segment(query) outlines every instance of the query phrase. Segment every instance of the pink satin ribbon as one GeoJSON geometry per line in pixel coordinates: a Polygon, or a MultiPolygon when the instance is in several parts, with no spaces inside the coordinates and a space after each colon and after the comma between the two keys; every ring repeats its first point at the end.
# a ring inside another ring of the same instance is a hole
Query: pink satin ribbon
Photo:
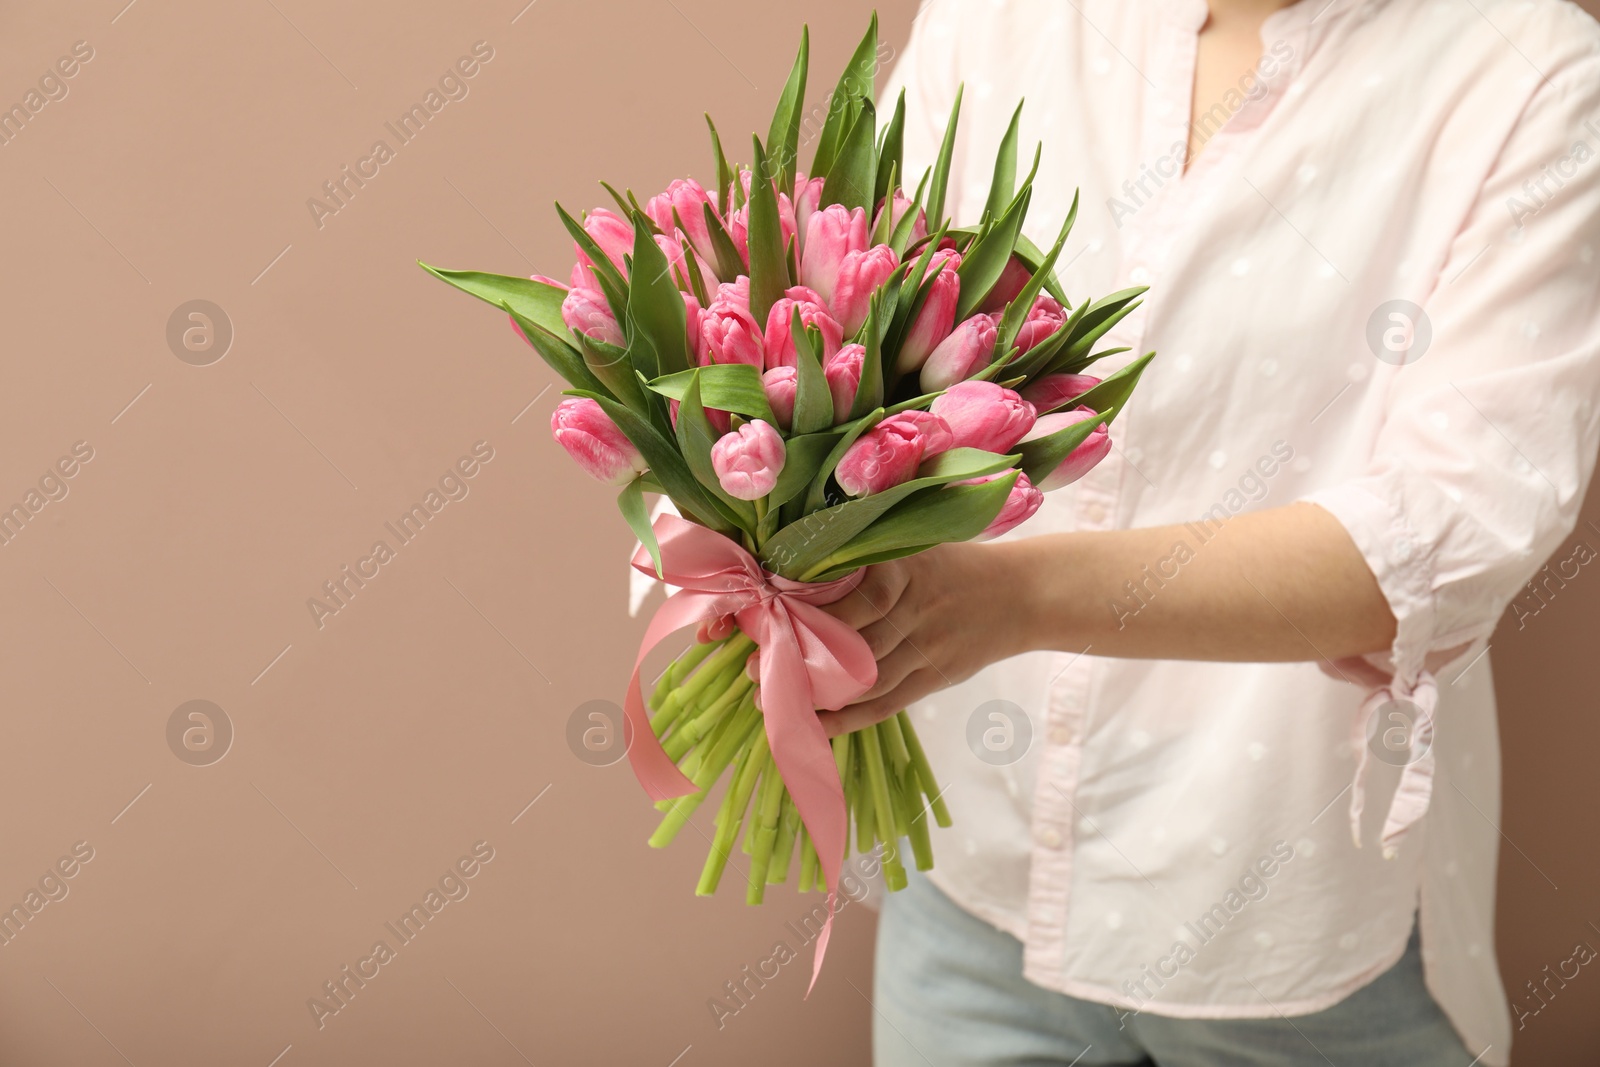
{"type": "MultiPolygon", "coordinates": [[[[1418,671],[1413,685],[1407,686],[1358,657],[1334,663],[1336,674],[1369,689],[1353,725],[1352,741],[1358,753],[1358,763],[1352,783],[1348,815],[1353,842],[1361,847],[1361,820],[1365,807],[1365,786],[1371,755],[1367,730],[1373,714],[1387,703],[1407,703],[1416,709],[1416,721],[1409,724],[1408,751],[1422,753],[1402,766],[1401,775],[1387,812],[1380,842],[1383,858],[1394,858],[1403,839],[1430,808],[1436,765],[1433,744],[1434,719],[1438,701],[1438,688],[1433,674],[1425,669],[1418,671]]],[[[1387,725],[1380,722],[1376,728],[1381,736],[1387,725]]]]}
{"type": "MultiPolygon", "coordinates": [[[[842,598],[860,582],[861,571],[828,583],[803,583],[766,572],[752,555],[726,536],[666,513],[653,522],[666,584],[680,588],[655,613],[642,640],[623,708],[634,733],[628,755],[636,776],[653,799],[660,800],[696,792],[693,784],[668,757],[651,728],[640,685],[640,666],[648,653],[671,633],[690,625],[729,617],[759,646],[761,708],[772,756],[815,846],[828,892],[828,917],[817,940],[811,986],[820,972],[830,933],[848,834],[846,805],[832,749],[816,710],[842,708],[866,692],[877,681],[877,664],[860,633],[819,609],[842,598]]],[[[642,546],[632,559],[633,567],[655,577],[655,564],[642,546]]]]}

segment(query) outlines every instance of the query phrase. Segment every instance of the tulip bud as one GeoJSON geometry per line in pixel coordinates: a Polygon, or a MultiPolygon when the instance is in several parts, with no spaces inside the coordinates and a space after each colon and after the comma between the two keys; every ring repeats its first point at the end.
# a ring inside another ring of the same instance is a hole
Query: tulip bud
{"type": "Polygon", "coordinates": [[[702,263],[714,260],[714,251],[704,214],[704,206],[710,203],[710,199],[703,187],[691,179],[676,179],[669,183],[666,191],[651,198],[645,204],[644,213],[667,235],[679,229],[678,220],[682,223],[681,229],[692,245],[696,255],[702,263]]]}
{"type": "Polygon", "coordinates": [[[595,290],[599,290],[600,286],[591,263],[586,255],[580,249],[577,254],[577,259],[571,271],[568,288],[581,288],[595,290]]]}
{"type": "Polygon", "coordinates": [[[1013,342],[1022,354],[1026,352],[1056,332],[1066,322],[1067,314],[1060,303],[1046,295],[1039,295],[1013,342]]]}
{"type": "Polygon", "coordinates": [[[1026,385],[1020,394],[1040,411],[1049,412],[1075,399],[1101,383],[1102,379],[1090,375],[1058,373],[1046,375],[1026,385]]]}
{"type": "MultiPolygon", "coordinates": [[[[1018,472],[1016,480],[999,514],[973,541],[988,541],[1010,531],[1036,513],[1044,501],[1044,493],[1032,484],[1025,472],[1018,472]]],[[[1006,476],[1009,472],[1003,471],[959,484],[977,484],[1006,476]]]]}
{"type": "Polygon", "coordinates": [[[826,302],[832,300],[842,261],[849,253],[864,251],[868,246],[868,232],[866,214],[862,208],[851,210],[840,204],[833,204],[812,214],[809,219],[799,263],[800,284],[811,289],[826,302]]]}
{"type": "Polygon", "coordinates": [[[978,310],[998,316],[1007,305],[1017,297],[1032,279],[1032,273],[1018,257],[1012,256],[989,294],[978,310]]]}
{"type": "MultiPolygon", "coordinates": [[[[729,432],[731,424],[731,414],[727,411],[715,408],[703,407],[702,409],[708,423],[716,434],[720,436],[729,432]]],[[[680,401],[669,397],[668,401],[669,417],[670,422],[675,431],[677,417],[680,407],[680,401]]]]}
{"type": "MultiPolygon", "coordinates": [[[[889,231],[891,235],[904,217],[905,213],[912,207],[913,202],[904,195],[903,189],[897,188],[893,192],[888,205],[890,212],[889,231]]],[[[918,207],[918,214],[911,231],[911,242],[919,241],[928,235],[925,211],[918,207]]],[[[873,232],[878,232],[884,209],[881,205],[873,222],[873,232]]]]}
{"type": "Polygon", "coordinates": [[[945,421],[953,435],[953,447],[969,447],[997,453],[1005,453],[1021,440],[1035,423],[1035,407],[1010,390],[988,381],[965,381],[953,386],[933,401],[930,411],[945,421]]]}
{"type": "Polygon", "coordinates": [[[842,423],[848,419],[864,368],[866,350],[861,344],[850,344],[842,347],[824,366],[825,378],[832,397],[835,424],[842,423]]]}
{"type": "MultiPolygon", "coordinates": [[[[588,213],[583,222],[583,229],[618,270],[626,274],[623,256],[632,254],[634,243],[634,231],[630,223],[614,212],[604,208],[598,208],[588,213]]],[[[579,249],[579,262],[587,262],[587,256],[579,249]]]]}
{"type": "Polygon", "coordinates": [[[702,310],[698,300],[691,291],[681,292],[685,306],[686,336],[689,353],[693,356],[700,346],[700,322],[702,314],[702,310]]]}
{"type": "Polygon", "coordinates": [[[831,305],[846,337],[854,337],[861,329],[869,314],[871,299],[875,291],[891,277],[900,264],[900,258],[889,245],[876,245],[862,252],[851,252],[845,256],[838,271],[831,305]]]}
{"type": "Polygon", "coordinates": [[[564,300],[561,309],[562,321],[573,333],[619,347],[625,346],[626,342],[618,321],[602,294],[594,290],[573,287],[564,300]]]}
{"type": "MultiPolygon", "coordinates": [[[[748,245],[749,200],[728,218],[728,232],[744,263],[748,266],[749,260],[748,245]]],[[[780,232],[784,249],[788,248],[790,242],[796,238],[796,220],[795,209],[788,195],[779,192],[777,198],[780,232]]],[[[742,179],[748,195],[750,184],[749,171],[742,171],[742,179]]]]}
{"type": "Polygon", "coordinates": [[[784,465],[786,457],[783,439],[772,426],[762,420],[752,420],[718,439],[711,448],[711,463],[723,490],[738,500],[756,500],[771,492],[784,465]]]}
{"type": "Polygon", "coordinates": [[[775,367],[762,375],[762,383],[768,404],[772,410],[778,425],[786,432],[791,429],[797,390],[797,369],[792,367],[775,367]]]}
{"type": "Polygon", "coordinates": [[[741,275],[738,282],[719,285],[710,305],[700,314],[700,342],[696,349],[700,364],[742,363],[761,368],[764,364],[764,348],[761,329],[748,309],[748,279],[741,275]]]}
{"type": "Polygon", "coordinates": [[[589,398],[568,398],[558,403],[552,416],[551,427],[553,436],[586,473],[609,485],[624,486],[648,469],[639,451],[606,414],[597,401],[589,398]]]}
{"type": "MultiPolygon", "coordinates": [[[[1039,489],[1048,492],[1076,481],[1102,460],[1112,447],[1107,427],[1100,425],[1048,475],[1038,482],[1039,489]]],[[[1097,412],[1081,407],[1071,411],[1048,414],[1037,419],[1032,430],[1024,437],[1023,441],[1037,440],[1074,424],[1099,417],[1097,412]]]]}
{"type": "MultiPolygon", "coordinates": [[[[674,284],[683,291],[693,291],[689,261],[684,251],[682,231],[671,231],[674,236],[656,235],[653,239],[668,261],[674,284]]],[[[697,256],[695,265],[704,288],[709,292],[717,287],[718,280],[707,261],[697,256]]]]}
{"type": "Polygon", "coordinates": [[[822,334],[823,349],[818,355],[825,362],[840,348],[843,338],[843,328],[832,316],[818,294],[803,286],[796,286],[787,290],[784,297],[775,302],[770,310],[764,335],[767,367],[794,366],[797,360],[791,328],[792,312],[798,309],[803,326],[815,326],[822,334]]]}
{"type": "Polygon", "coordinates": [[[808,178],[803,174],[797,176],[793,200],[796,228],[798,233],[804,237],[808,232],[807,227],[810,216],[819,208],[825,182],[824,178],[808,178]]]}
{"type": "Polygon", "coordinates": [[[903,375],[920,369],[935,347],[947,337],[953,329],[960,288],[957,272],[962,256],[954,250],[937,249],[931,258],[926,276],[933,279],[923,306],[907,334],[896,360],[896,370],[903,375]]]}
{"type": "Polygon", "coordinates": [[[906,411],[884,419],[861,435],[848,449],[836,467],[835,479],[847,495],[858,497],[880,492],[909,480],[925,459],[950,447],[953,437],[943,419],[928,412],[906,411]]]}
{"type": "Polygon", "coordinates": [[[921,369],[920,384],[923,392],[937,392],[967,379],[988,365],[993,359],[998,330],[994,318],[984,314],[978,314],[959,324],[933,351],[921,369]]]}

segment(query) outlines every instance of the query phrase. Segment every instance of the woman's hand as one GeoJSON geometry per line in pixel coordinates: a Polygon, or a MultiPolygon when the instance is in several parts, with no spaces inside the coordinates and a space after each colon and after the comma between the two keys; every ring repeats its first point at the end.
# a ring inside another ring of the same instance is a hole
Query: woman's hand
{"type": "Polygon", "coordinates": [[[879,678],[875,686],[848,708],[818,713],[830,737],[853,731],[890,717],[913,701],[967,679],[983,667],[1026,650],[1027,629],[1019,602],[1024,573],[1017,563],[1016,543],[987,545],[946,544],[917,555],[872,566],[854,592],[823,609],[858,630],[866,640],[878,663],[879,678]]]}

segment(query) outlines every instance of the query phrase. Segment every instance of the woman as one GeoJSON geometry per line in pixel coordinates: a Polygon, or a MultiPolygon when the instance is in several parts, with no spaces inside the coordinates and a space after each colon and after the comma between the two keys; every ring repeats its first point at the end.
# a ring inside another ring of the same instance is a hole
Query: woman
{"type": "Polygon", "coordinates": [[[876,983],[876,1060],[885,1067],[925,1063],[1505,1065],[1512,1027],[1492,952],[1499,756],[1486,640],[1509,601],[1574,525],[1596,454],[1600,358],[1600,31],[1570,3],[1205,0],[934,0],[924,6],[888,90],[908,93],[907,161],[930,164],[959,84],[965,84],[953,214],[975,218],[983,203],[993,149],[1023,95],[1022,142],[1045,144],[1030,222],[1048,239],[1081,186],[1083,207],[1060,274],[1069,296],[1148,284],[1147,301],[1109,340],[1158,357],[1115,431],[1117,450],[1070,491],[1052,494],[1025,536],[990,545],[953,545],[873,568],[857,595],[830,609],[862,632],[879,658],[880,683],[855,706],[825,714],[836,733],[912,705],[958,819],[935,843],[940,866],[884,905],[876,983]]]}

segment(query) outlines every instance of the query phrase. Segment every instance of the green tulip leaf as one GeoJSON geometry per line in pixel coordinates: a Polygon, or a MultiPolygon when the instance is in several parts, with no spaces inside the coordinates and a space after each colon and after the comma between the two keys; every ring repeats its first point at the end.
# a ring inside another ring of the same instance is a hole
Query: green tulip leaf
{"type": "Polygon", "coordinates": [[[964,88],[964,84],[958,86],[951,112],[934,169],[927,208],[931,227],[942,227],[945,223],[944,212],[955,141],[964,88]]]}
{"type": "Polygon", "coordinates": [[[630,481],[621,491],[618,497],[619,510],[638,539],[648,552],[655,565],[657,578],[664,578],[664,574],[659,545],[648,517],[648,512],[642,496],[645,479],[641,476],[630,481]]]}
{"type": "Polygon", "coordinates": [[[800,49],[774,114],[767,138],[767,146],[770,153],[769,163],[773,168],[779,189],[792,197],[796,176],[801,113],[804,103],[809,57],[809,27],[803,27],[800,49]]]}
{"type": "Polygon", "coordinates": [[[1036,486],[1057,467],[1102,424],[1109,424],[1117,409],[1110,409],[1093,418],[1085,419],[1039,439],[1022,443],[1016,446],[1022,457],[1020,466],[1036,486]]]}
{"type": "Polygon", "coordinates": [[[648,385],[651,390],[682,403],[692,384],[698,382],[700,397],[705,407],[727,411],[761,420],[776,426],[776,419],[767,401],[759,369],[746,364],[712,364],[653,379],[648,385]]]}
{"type": "Polygon", "coordinates": [[[561,308],[568,290],[526,278],[474,271],[457,271],[438,268],[418,261],[423,269],[443,281],[483,301],[505,309],[558,335],[567,331],[561,315],[561,308]]]}
{"type": "Polygon", "coordinates": [[[913,553],[937,544],[970,540],[983,532],[1001,512],[1020,472],[1012,471],[976,485],[952,485],[919,495],[898,505],[829,556],[830,569],[817,576],[819,581],[838,576],[857,567],[913,553]]]}

